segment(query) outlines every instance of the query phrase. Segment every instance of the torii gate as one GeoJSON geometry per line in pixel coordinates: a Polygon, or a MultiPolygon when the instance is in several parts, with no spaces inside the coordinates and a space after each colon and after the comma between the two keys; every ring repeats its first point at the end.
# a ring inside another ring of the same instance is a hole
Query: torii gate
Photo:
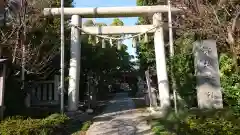
{"type": "MultiPolygon", "coordinates": [[[[85,8],[64,8],[64,15],[72,16],[71,20],[71,24],[82,28],[82,18],[100,18],[123,17],[136,17],[153,15],[153,25],[148,25],[126,26],[112,26],[90,27],[83,27],[82,30],[86,31],[94,35],[107,35],[132,34],[136,34],[144,32],[151,28],[155,26],[160,26],[155,28],[156,29],[148,32],[149,33],[154,33],[154,41],[156,60],[156,65],[158,84],[159,93],[160,97],[161,107],[169,107],[170,105],[169,87],[167,74],[165,53],[163,28],[164,26],[162,23],[162,12],[168,12],[168,6],[164,5],[160,5],[156,6],[147,6],[125,7],[107,7],[85,8]]],[[[82,34],[77,27],[71,26],[71,54],[69,74],[68,104],[68,111],[75,111],[78,109],[79,91],[80,69],[81,45],[81,41],[80,34],[82,34]]],[[[61,14],[61,8],[45,8],[43,12],[45,16],[56,16],[61,14]]],[[[176,8],[172,8],[170,12],[176,12],[180,10],[176,8]]]]}

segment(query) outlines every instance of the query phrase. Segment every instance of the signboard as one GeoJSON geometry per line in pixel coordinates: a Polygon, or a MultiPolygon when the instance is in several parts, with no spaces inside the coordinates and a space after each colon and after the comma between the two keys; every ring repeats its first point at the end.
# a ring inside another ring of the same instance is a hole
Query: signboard
{"type": "Polygon", "coordinates": [[[223,107],[222,100],[222,96],[220,80],[220,76],[218,60],[218,56],[217,52],[216,41],[214,40],[202,40],[204,41],[200,41],[194,42],[194,46],[193,49],[195,57],[194,58],[195,67],[195,71],[197,82],[197,91],[198,107],[201,108],[210,108],[208,109],[215,108],[221,108],[223,107]]]}

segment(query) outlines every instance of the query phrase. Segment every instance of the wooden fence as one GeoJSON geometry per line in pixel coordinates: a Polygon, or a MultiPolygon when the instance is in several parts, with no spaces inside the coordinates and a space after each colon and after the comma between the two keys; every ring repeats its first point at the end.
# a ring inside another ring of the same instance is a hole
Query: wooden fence
{"type": "Polygon", "coordinates": [[[59,96],[60,96],[59,92],[60,76],[56,75],[55,74],[54,79],[55,80],[43,81],[36,82],[36,87],[34,87],[30,94],[30,98],[31,102],[30,104],[31,106],[46,105],[56,105],[60,103],[59,96]]]}

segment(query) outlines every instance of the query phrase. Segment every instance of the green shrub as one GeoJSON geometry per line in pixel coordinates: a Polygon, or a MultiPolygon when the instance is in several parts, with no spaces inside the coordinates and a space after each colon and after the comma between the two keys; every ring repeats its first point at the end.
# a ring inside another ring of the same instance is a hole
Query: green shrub
{"type": "Polygon", "coordinates": [[[82,124],[81,131],[87,131],[90,126],[91,126],[92,122],[93,121],[87,121],[82,124]]]}
{"type": "Polygon", "coordinates": [[[224,109],[226,110],[210,111],[204,111],[198,110],[186,112],[181,115],[172,117],[170,119],[167,117],[163,119],[157,120],[153,127],[153,131],[154,131],[156,135],[162,135],[162,133],[166,134],[167,135],[235,135],[240,134],[240,121],[239,117],[234,114],[230,109],[224,109]]]}
{"type": "MultiPolygon", "coordinates": [[[[183,105],[184,104],[185,104],[189,107],[194,107],[197,105],[196,102],[196,89],[195,91],[196,83],[196,78],[194,75],[194,70],[193,57],[191,53],[187,53],[183,54],[178,54],[168,60],[168,65],[172,65],[173,67],[173,75],[175,79],[177,91],[179,95],[184,101],[183,105]]],[[[170,86],[172,86],[172,80],[171,76],[169,76],[170,82],[170,86]]],[[[167,70],[169,70],[168,72],[170,73],[170,69],[167,70]]]]}
{"type": "Polygon", "coordinates": [[[234,71],[235,70],[234,68],[233,61],[231,56],[226,54],[221,54],[220,59],[220,66],[221,80],[221,84],[223,88],[224,102],[225,103],[232,109],[233,109],[236,114],[240,114],[240,83],[239,85],[240,79],[240,74],[234,71]]]}
{"type": "Polygon", "coordinates": [[[54,114],[44,119],[33,119],[29,118],[25,119],[22,117],[11,117],[4,120],[0,123],[0,135],[49,135],[53,134],[59,130],[61,128],[63,128],[63,126],[69,119],[67,116],[58,114],[54,114]]]}
{"type": "Polygon", "coordinates": [[[188,106],[189,108],[198,106],[197,105],[196,101],[196,79],[194,65],[194,57],[192,51],[193,47],[192,45],[195,40],[194,35],[193,33],[187,33],[175,40],[175,54],[173,57],[169,57],[167,63],[167,67],[168,73],[171,73],[171,66],[172,68],[172,74],[168,74],[169,76],[169,82],[170,82],[169,86],[172,86],[172,77],[174,77],[176,85],[176,88],[177,92],[182,99],[182,100],[178,102],[178,108],[188,106]]]}
{"type": "Polygon", "coordinates": [[[186,121],[187,125],[188,125],[191,132],[195,132],[202,135],[233,135],[240,134],[240,119],[231,112],[229,111],[217,111],[215,112],[211,111],[207,111],[209,112],[204,112],[196,114],[189,115],[186,121]]]}
{"type": "MultiPolygon", "coordinates": [[[[196,94],[197,95],[195,87],[196,87],[196,78],[194,75],[193,56],[191,52],[182,50],[180,51],[185,53],[180,53],[176,54],[173,58],[168,60],[168,65],[173,65],[174,75],[176,83],[177,91],[178,93],[184,101],[184,104],[191,108],[191,107],[195,107],[197,106],[196,99],[196,94]]],[[[235,113],[240,115],[240,73],[235,72],[235,69],[231,55],[225,54],[221,54],[219,58],[219,62],[221,79],[221,85],[223,89],[223,100],[226,106],[233,110],[235,113]]],[[[170,86],[172,85],[171,82],[171,77],[169,77],[170,81],[170,86]]],[[[178,104],[182,103],[179,100],[178,104]]]]}

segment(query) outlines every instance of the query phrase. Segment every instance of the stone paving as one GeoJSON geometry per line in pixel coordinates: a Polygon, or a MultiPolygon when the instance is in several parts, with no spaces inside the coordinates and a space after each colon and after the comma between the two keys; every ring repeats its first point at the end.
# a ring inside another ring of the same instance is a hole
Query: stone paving
{"type": "Polygon", "coordinates": [[[118,93],[109,103],[104,112],[100,115],[94,118],[94,122],[90,127],[86,134],[87,135],[152,135],[150,125],[148,125],[145,119],[149,114],[147,112],[139,111],[135,110],[135,106],[133,100],[129,98],[127,93],[118,93]]]}

